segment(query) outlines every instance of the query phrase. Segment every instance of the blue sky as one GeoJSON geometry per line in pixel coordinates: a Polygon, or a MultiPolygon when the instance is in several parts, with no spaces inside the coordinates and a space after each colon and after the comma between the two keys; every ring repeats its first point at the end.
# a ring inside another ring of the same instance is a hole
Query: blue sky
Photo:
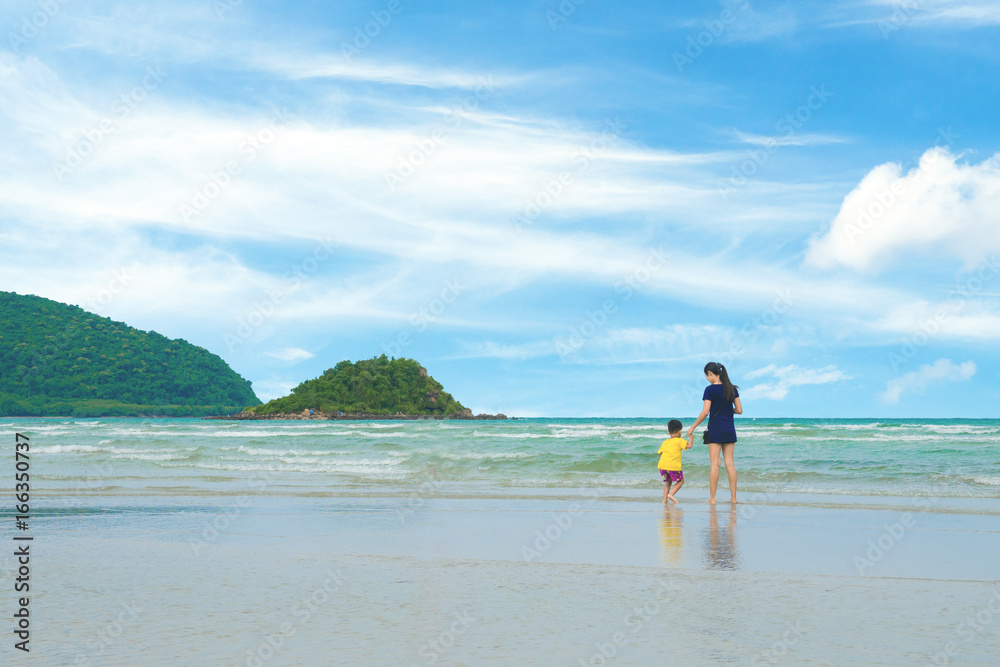
{"type": "Polygon", "coordinates": [[[0,19],[0,288],[74,303],[114,319],[193,342],[222,356],[268,400],[337,363],[382,354],[415,358],[472,410],[527,416],[690,416],[698,411],[706,361],[723,361],[741,387],[747,416],[997,416],[1000,324],[1000,134],[997,121],[1000,9],[992,2],[965,0],[716,3],[502,2],[461,5],[410,0],[342,3],[215,2],[127,3],[7,1],[0,19]]]}

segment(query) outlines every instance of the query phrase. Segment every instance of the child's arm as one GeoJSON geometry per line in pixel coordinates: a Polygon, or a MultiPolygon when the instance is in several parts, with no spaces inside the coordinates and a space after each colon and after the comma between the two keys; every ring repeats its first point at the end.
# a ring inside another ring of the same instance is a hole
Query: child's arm
{"type": "Polygon", "coordinates": [[[688,436],[687,444],[686,449],[691,449],[693,446],[693,433],[689,433],[688,436]]]}

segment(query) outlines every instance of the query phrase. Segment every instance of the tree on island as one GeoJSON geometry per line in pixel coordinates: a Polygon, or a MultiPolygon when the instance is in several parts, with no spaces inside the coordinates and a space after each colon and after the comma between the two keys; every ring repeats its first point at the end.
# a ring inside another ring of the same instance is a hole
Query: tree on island
{"type": "Polygon", "coordinates": [[[154,332],[143,331],[74,306],[39,297],[0,291],[0,416],[63,416],[86,417],[153,415],[164,416],[201,416],[235,411],[260,402],[248,382],[229,367],[219,356],[181,339],[171,339],[154,332]]]}
{"type": "Polygon", "coordinates": [[[284,413],[297,413],[307,410],[330,413],[448,417],[463,414],[471,416],[471,412],[458,402],[413,359],[390,358],[383,354],[375,358],[356,362],[342,361],[319,377],[302,383],[293,389],[289,395],[249,409],[248,412],[261,415],[284,413]]]}

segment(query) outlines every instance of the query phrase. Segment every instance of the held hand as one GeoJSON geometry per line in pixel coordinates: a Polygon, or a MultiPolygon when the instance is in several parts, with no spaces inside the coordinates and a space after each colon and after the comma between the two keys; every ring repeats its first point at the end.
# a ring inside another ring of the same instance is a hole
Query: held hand
{"type": "Polygon", "coordinates": [[[692,437],[696,427],[692,426],[688,428],[687,433],[689,437],[692,437]]]}

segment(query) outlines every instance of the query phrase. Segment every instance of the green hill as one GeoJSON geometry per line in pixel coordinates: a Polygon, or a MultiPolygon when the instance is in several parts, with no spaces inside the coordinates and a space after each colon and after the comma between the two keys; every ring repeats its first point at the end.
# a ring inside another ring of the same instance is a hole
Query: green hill
{"type": "Polygon", "coordinates": [[[289,395],[252,408],[248,411],[260,415],[282,413],[295,413],[310,409],[330,413],[342,412],[350,414],[448,416],[471,413],[457,401],[414,360],[401,358],[391,360],[383,354],[379,357],[358,362],[342,361],[318,378],[306,381],[295,387],[289,395]]]}
{"type": "Polygon", "coordinates": [[[35,296],[0,291],[0,416],[34,416],[59,415],[83,417],[152,415],[195,416],[232,412],[260,403],[248,381],[239,376],[218,356],[183,340],[173,340],[153,332],[146,332],[88,312],[80,308],[35,296]]]}

